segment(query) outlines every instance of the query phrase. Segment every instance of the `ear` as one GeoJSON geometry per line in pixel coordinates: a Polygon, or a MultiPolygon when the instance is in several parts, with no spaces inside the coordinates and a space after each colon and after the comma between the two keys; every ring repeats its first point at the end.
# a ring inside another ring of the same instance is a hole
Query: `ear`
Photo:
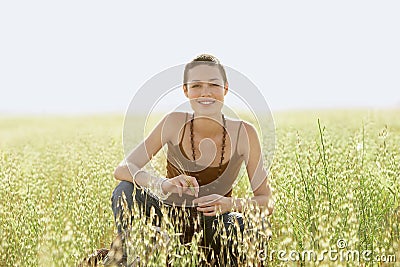
{"type": "Polygon", "coordinates": [[[228,82],[225,82],[224,89],[224,96],[228,93],[228,89],[229,85],[228,87],[228,82]]]}
{"type": "Polygon", "coordinates": [[[183,90],[186,97],[188,98],[188,91],[187,86],[185,83],[183,86],[183,90]]]}

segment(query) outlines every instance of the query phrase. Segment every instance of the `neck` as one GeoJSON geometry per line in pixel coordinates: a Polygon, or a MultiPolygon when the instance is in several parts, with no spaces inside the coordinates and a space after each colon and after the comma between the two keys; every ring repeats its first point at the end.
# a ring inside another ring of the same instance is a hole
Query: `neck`
{"type": "Polygon", "coordinates": [[[195,113],[194,116],[194,126],[193,124],[194,131],[202,136],[207,137],[211,137],[220,134],[222,131],[223,124],[222,117],[222,113],[218,113],[210,115],[205,116],[203,115],[199,115],[195,113]]]}

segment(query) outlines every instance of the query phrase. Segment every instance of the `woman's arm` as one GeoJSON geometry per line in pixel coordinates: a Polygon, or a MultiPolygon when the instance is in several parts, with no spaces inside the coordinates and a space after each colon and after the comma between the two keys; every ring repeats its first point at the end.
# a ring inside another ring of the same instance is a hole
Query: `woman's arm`
{"type": "Polygon", "coordinates": [[[135,182],[141,186],[148,187],[151,183],[154,184],[157,178],[153,177],[149,174],[143,171],[138,172],[144,166],[145,166],[170,138],[171,134],[169,128],[167,124],[168,116],[172,115],[168,115],[162,119],[146,138],[143,142],[136,146],[132,151],[121,163],[114,171],[114,176],[117,180],[133,182],[133,175],[135,175],[135,182]]]}
{"type": "Polygon", "coordinates": [[[118,180],[122,180],[132,182],[134,182],[140,186],[143,187],[151,188],[158,191],[158,194],[178,193],[181,197],[183,193],[197,196],[199,191],[199,186],[195,177],[185,175],[181,175],[168,179],[164,177],[156,177],[142,170],[141,170],[164,145],[175,137],[179,137],[179,129],[176,122],[182,121],[183,123],[186,114],[177,112],[169,114],[161,120],[144,141],[134,148],[124,161],[114,170],[114,177],[118,180]],[[188,178],[193,186],[191,189],[188,185],[188,178]]]}
{"type": "MultiPolygon", "coordinates": [[[[243,154],[245,158],[246,169],[254,195],[250,200],[250,202],[255,202],[258,206],[267,208],[269,214],[273,213],[274,205],[274,201],[272,195],[272,190],[268,180],[267,173],[263,165],[263,157],[259,139],[255,128],[250,124],[243,122],[244,130],[240,132],[239,141],[239,149],[243,154]]],[[[252,203],[248,203],[243,199],[238,198],[233,200],[236,211],[242,211],[244,205],[250,204],[252,203]]]]}

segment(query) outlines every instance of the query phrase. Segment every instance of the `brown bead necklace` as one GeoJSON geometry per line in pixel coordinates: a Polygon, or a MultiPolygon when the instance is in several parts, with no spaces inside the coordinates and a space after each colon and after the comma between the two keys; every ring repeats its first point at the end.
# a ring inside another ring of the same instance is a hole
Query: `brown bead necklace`
{"type": "MultiPolygon", "coordinates": [[[[223,128],[223,133],[221,151],[221,157],[218,169],[218,178],[221,174],[222,170],[222,165],[224,158],[225,149],[226,141],[226,121],[224,115],[225,114],[222,114],[223,128]]],[[[190,123],[190,136],[191,140],[192,156],[195,163],[196,165],[196,159],[194,143],[194,135],[193,128],[194,116],[194,112],[193,114],[190,123]]]]}

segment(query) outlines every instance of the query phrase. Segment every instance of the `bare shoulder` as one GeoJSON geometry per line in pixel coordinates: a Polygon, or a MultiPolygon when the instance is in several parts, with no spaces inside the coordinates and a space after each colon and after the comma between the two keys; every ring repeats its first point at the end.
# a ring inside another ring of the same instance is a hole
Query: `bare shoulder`
{"type": "Polygon", "coordinates": [[[249,122],[245,121],[241,121],[241,125],[240,129],[239,136],[238,152],[241,154],[248,154],[251,146],[255,145],[253,144],[258,144],[259,142],[257,131],[254,125],[249,122]]]}
{"type": "Polygon", "coordinates": [[[254,125],[246,121],[243,121],[243,128],[245,129],[243,129],[249,137],[249,139],[251,135],[252,136],[254,137],[254,135],[257,136],[257,131],[254,125]]]}
{"type": "Polygon", "coordinates": [[[187,121],[188,117],[186,112],[172,112],[167,114],[164,118],[164,122],[163,131],[164,131],[163,136],[168,136],[168,140],[170,140],[175,144],[180,141],[179,140],[179,135],[181,130],[187,121]]]}
{"type": "Polygon", "coordinates": [[[187,113],[185,112],[181,112],[173,111],[175,112],[168,113],[165,117],[165,122],[169,124],[175,124],[176,126],[176,123],[182,123],[185,119],[187,115],[187,113]]]}
{"type": "Polygon", "coordinates": [[[241,119],[237,118],[233,118],[225,116],[226,125],[228,128],[228,130],[236,130],[234,129],[238,130],[240,126],[240,125],[243,121],[241,119]]]}
{"type": "Polygon", "coordinates": [[[255,127],[249,122],[242,119],[238,118],[225,117],[227,124],[227,126],[236,127],[234,128],[239,129],[238,127],[239,127],[241,128],[241,132],[243,130],[251,130],[249,131],[255,130],[255,127]],[[242,129],[243,128],[245,129],[242,129]]]}

